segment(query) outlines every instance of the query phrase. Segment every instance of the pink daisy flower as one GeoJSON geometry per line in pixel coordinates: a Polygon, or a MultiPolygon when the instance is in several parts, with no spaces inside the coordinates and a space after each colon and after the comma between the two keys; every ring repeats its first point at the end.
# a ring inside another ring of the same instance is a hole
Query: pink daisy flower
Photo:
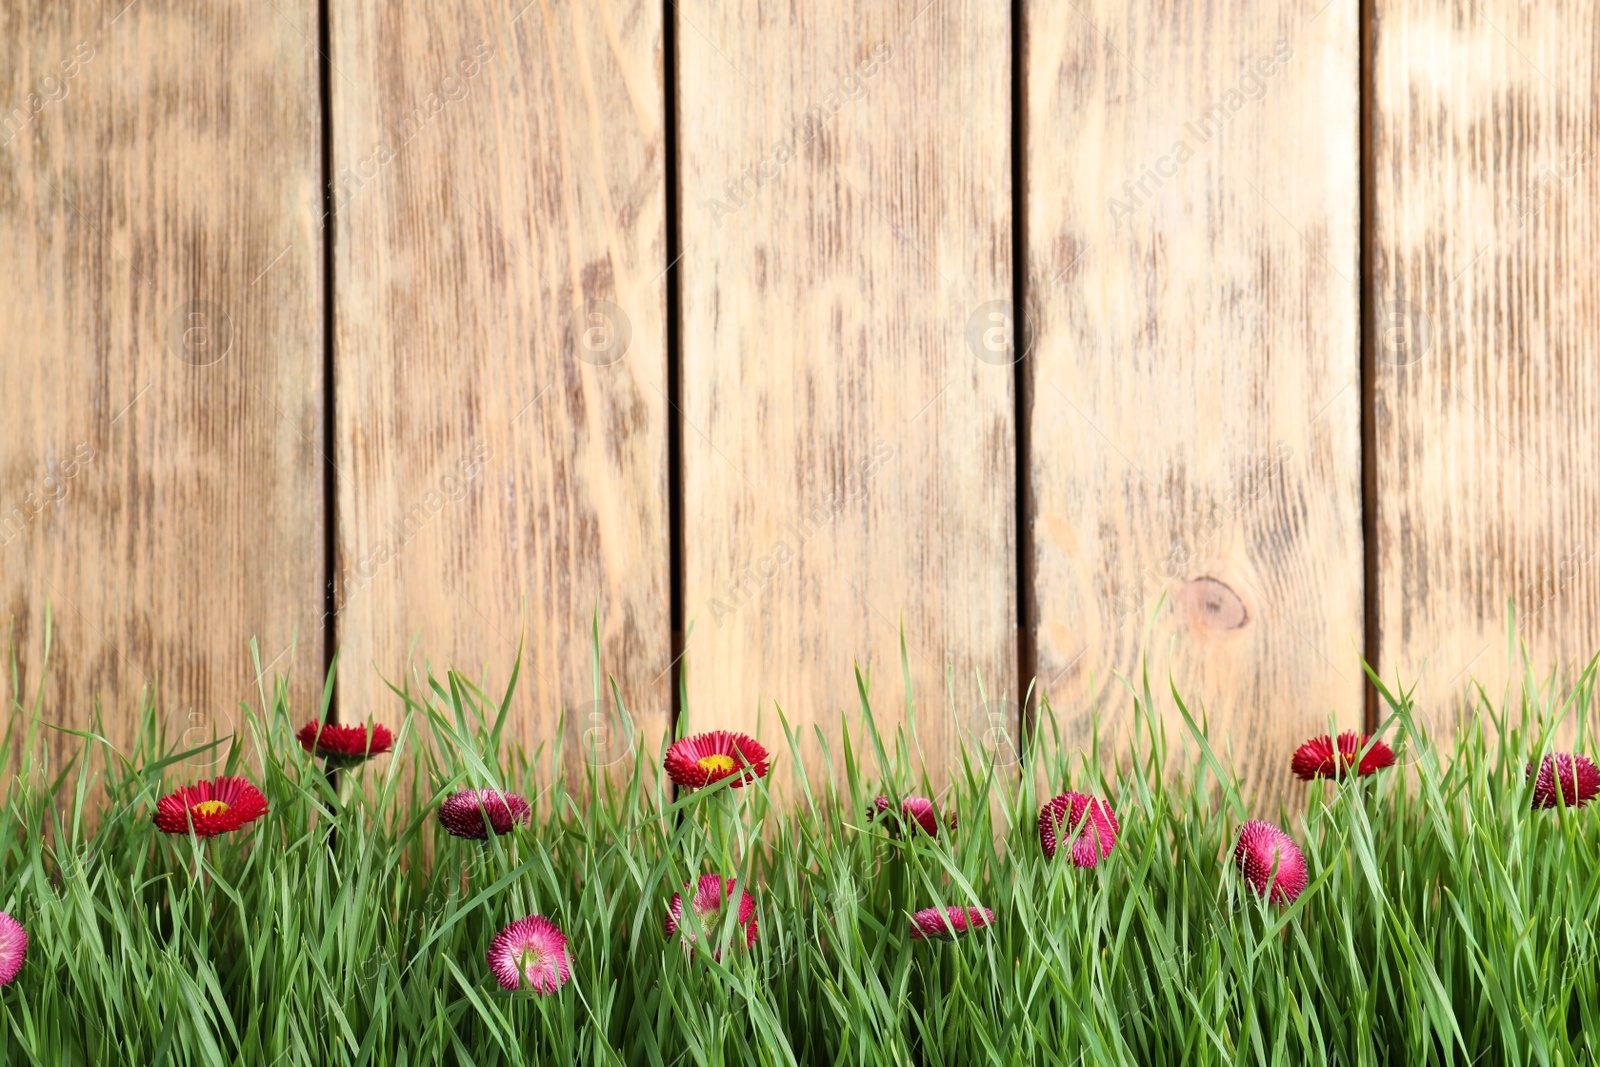
{"type": "MultiPolygon", "coordinates": [[[[1545,756],[1538,764],[1531,805],[1537,809],[1552,808],[1558,805],[1558,794],[1568,807],[1581,807],[1600,793],[1600,770],[1588,756],[1564,753],[1553,753],[1545,756]]],[[[1535,763],[1529,762],[1526,775],[1535,776],[1535,763]]]]}
{"type": "Polygon", "coordinates": [[[571,978],[566,937],[553,923],[541,915],[528,916],[505,927],[494,939],[487,953],[488,966],[501,986],[508,990],[526,988],[539,995],[553,994],[571,978]]]}
{"type": "Polygon", "coordinates": [[[233,831],[266,814],[268,810],[264,795],[249,781],[240,777],[223,776],[211,781],[202,781],[179,789],[158,801],[153,820],[157,829],[169,834],[187,835],[192,827],[196,837],[207,838],[233,831]]]}
{"type": "MultiPolygon", "coordinates": [[[[665,924],[665,934],[669,937],[680,931],[680,927],[698,926],[698,931],[684,928],[681,934],[682,944],[692,950],[700,931],[712,936],[721,929],[723,907],[735,891],[736,879],[712,875],[704,875],[699,878],[690,904],[697,922],[689,924],[683,923],[683,899],[681,893],[675,893],[671,899],[665,924]]],[[[745,947],[750,948],[757,940],[757,918],[755,914],[755,902],[750,894],[740,890],[736,923],[745,929],[745,947]]],[[[713,951],[713,958],[721,960],[721,948],[713,951]]],[[[691,888],[691,884],[686,882],[684,889],[691,888]]]]}
{"type": "Polygon", "coordinates": [[[8,914],[0,912],[0,987],[10,984],[15,978],[24,963],[28,942],[28,936],[23,926],[8,914]]]}
{"type": "Polygon", "coordinates": [[[321,724],[314,721],[308,723],[299,730],[296,736],[301,746],[315,757],[323,758],[329,765],[337,767],[353,766],[392,749],[393,735],[387,727],[379,724],[372,725],[370,733],[366,725],[347,726],[332,724],[321,724]]]}
{"type": "Polygon", "coordinates": [[[492,832],[497,835],[507,834],[518,823],[525,825],[531,823],[531,808],[527,800],[515,793],[480,788],[461,791],[448,797],[441,803],[439,811],[440,822],[449,833],[459,837],[483,840],[492,832]]]}
{"type": "MultiPolygon", "coordinates": [[[[901,802],[899,812],[895,812],[892,797],[879,796],[874,799],[872,808],[868,812],[868,819],[880,821],[892,834],[898,834],[903,821],[917,825],[929,836],[938,836],[940,819],[938,807],[928,798],[917,796],[907,797],[901,802]]],[[[949,826],[954,827],[954,813],[949,816],[949,826]]]]}
{"type": "Polygon", "coordinates": [[[1071,834],[1070,848],[1072,861],[1078,868],[1093,868],[1113,850],[1120,828],[1111,804],[1098,798],[1075,792],[1067,792],[1052,799],[1042,807],[1038,823],[1041,846],[1046,859],[1052,859],[1061,845],[1069,843],[1062,838],[1071,834]]]}
{"type": "Polygon", "coordinates": [[[665,756],[664,767],[672,781],[680,787],[699,789],[738,774],[730,788],[740,788],[768,773],[768,753],[758,742],[744,734],[718,730],[683,738],[671,745],[665,756]]]}
{"type": "Polygon", "coordinates": [[[1293,756],[1291,766],[1295,775],[1303,781],[1311,781],[1318,778],[1337,779],[1353,773],[1363,777],[1372,775],[1378,770],[1392,766],[1395,762],[1394,752],[1381,740],[1372,743],[1368,750],[1369,735],[1348,730],[1334,738],[1327,736],[1315,737],[1302,744],[1293,756]]]}
{"type": "Polygon", "coordinates": [[[1251,887],[1258,895],[1267,896],[1272,903],[1283,904],[1292,903],[1304,890],[1308,882],[1307,870],[1302,853],[1291,837],[1273,824],[1260,821],[1250,821],[1241,826],[1234,854],[1235,863],[1251,887]]]}
{"type": "Polygon", "coordinates": [[[991,909],[971,907],[949,907],[944,909],[930,908],[917,911],[911,918],[911,939],[924,939],[951,941],[971,930],[980,929],[992,925],[994,918],[991,909]]]}

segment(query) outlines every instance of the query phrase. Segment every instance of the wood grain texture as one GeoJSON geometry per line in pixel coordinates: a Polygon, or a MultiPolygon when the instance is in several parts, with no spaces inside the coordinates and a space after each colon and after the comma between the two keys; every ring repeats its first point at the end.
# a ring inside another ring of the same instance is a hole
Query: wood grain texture
{"type": "Polygon", "coordinates": [[[1009,15],[1006,5],[966,0],[912,6],[838,2],[779,9],[756,2],[677,1],[682,231],[682,313],[686,655],[691,726],[760,729],[770,748],[787,751],[773,701],[802,735],[808,771],[821,770],[817,725],[837,751],[840,712],[857,713],[854,664],[871,669],[874,710],[886,735],[905,718],[899,632],[907,638],[921,758],[936,781],[955,765],[961,743],[1014,760],[1015,706],[1014,404],[1010,361],[967,340],[984,304],[1011,298],[1009,15]],[[979,699],[979,672],[991,703],[979,699]]]}
{"type": "Polygon", "coordinates": [[[339,588],[343,719],[393,719],[401,708],[381,683],[416,670],[454,667],[501,690],[521,640],[527,642],[512,731],[525,743],[553,742],[563,705],[581,718],[604,762],[630,760],[635,746],[653,754],[668,721],[669,601],[666,487],[664,139],[660,6],[631,0],[431,8],[340,1],[332,9],[335,186],[339,588]],[[640,736],[614,719],[592,720],[591,624],[598,611],[603,667],[617,678],[640,736]]]}
{"type": "MultiPolygon", "coordinates": [[[[1220,752],[1223,736],[1246,787],[1269,795],[1284,788],[1292,746],[1329,723],[1360,725],[1362,602],[1358,348],[1358,61],[1355,2],[1194,7],[1040,2],[1027,4],[1027,295],[1035,339],[1031,464],[1040,679],[1070,740],[1084,743],[1097,709],[1114,739],[1126,727],[1130,702],[1118,675],[1135,678],[1147,656],[1152,686],[1164,707],[1169,674],[1197,716],[1203,705],[1220,752]]],[[[1168,738],[1183,736],[1181,718],[1167,711],[1168,738]]]]}
{"type": "Polygon", "coordinates": [[[1594,478],[1600,405],[1600,277],[1594,268],[1600,223],[1600,7],[1591,2],[1380,3],[1375,58],[1375,301],[1379,315],[1375,406],[1379,487],[1381,654],[1385,675],[1419,683],[1418,700],[1439,727],[1451,729],[1476,680],[1496,701],[1522,670],[1508,650],[1508,606],[1514,608],[1537,673],[1575,671],[1600,647],[1600,584],[1594,573],[1600,542],[1600,490],[1594,478]]]}
{"type": "MultiPolygon", "coordinates": [[[[296,702],[309,707],[324,658],[318,630],[323,527],[318,455],[322,350],[320,240],[307,203],[316,191],[320,156],[316,57],[300,33],[315,24],[315,5],[289,0],[191,5],[7,2],[0,3],[0,391],[0,582],[21,658],[20,699],[39,683],[46,603],[55,617],[46,706],[58,722],[83,728],[100,700],[110,740],[125,748],[133,738],[141,689],[156,686],[171,741],[199,742],[238,724],[238,701],[257,696],[248,641],[259,637],[262,660],[275,672],[296,664],[296,702]]],[[[224,749],[189,761],[197,773],[224,757],[224,749]]]]}

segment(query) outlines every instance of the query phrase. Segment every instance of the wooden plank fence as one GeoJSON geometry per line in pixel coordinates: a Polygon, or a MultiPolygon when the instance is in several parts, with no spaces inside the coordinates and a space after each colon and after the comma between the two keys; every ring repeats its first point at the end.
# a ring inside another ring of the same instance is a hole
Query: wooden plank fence
{"type": "Polygon", "coordinates": [[[499,686],[525,651],[514,729],[529,745],[552,739],[563,707],[609,762],[656,749],[675,717],[678,667],[692,724],[755,730],[781,747],[777,708],[801,733],[813,768],[855,706],[859,662],[884,727],[904,720],[903,634],[923,760],[937,779],[962,745],[1014,760],[1033,676],[1077,745],[1098,713],[1113,739],[1128,721],[1124,678],[1145,662],[1202,706],[1252,788],[1282,789],[1287,746],[1330,720],[1354,727],[1371,714],[1357,656],[1420,684],[1425,711],[1447,726],[1479,683],[1496,695],[1518,674],[1505,649],[1508,604],[1521,616],[1536,669],[1573,672],[1600,644],[1595,434],[1599,410],[1600,8],[1594,1],[1298,0],[1280,5],[834,0],[783,10],[751,0],[536,0],[422,7],[343,0],[0,4],[0,583],[19,666],[10,699],[41,683],[46,604],[54,626],[46,703],[61,724],[87,725],[99,701],[112,739],[127,742],[140,690],[154,685],[174,731],[226,730],[257,685],[249,639],[309,712],[335,646],[342,718],[397,718],[383,680],[450,664],[499,686]],[[597,622],[603,660],[628,702],[630,730],[593,701],[589,646],[597,622]]]}

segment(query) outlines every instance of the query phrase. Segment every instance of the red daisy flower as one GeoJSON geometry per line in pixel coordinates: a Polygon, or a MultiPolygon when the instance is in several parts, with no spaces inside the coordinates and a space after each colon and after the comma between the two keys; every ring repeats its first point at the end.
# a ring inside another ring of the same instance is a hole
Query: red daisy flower
{"type": "Polygon", "coordinates": [[[372,725],[370,733],[365,725],[346,726],[333,724],[320,724],[314,721],[308,723],[297,732],[297,740],[306,751],[334,766],[352,766],[369,758],[391,751],[394,736],[387,727],[380,724],[372,725]]]}
{"type": "Polygon", "coordinates": [[[1268,896],[1271,902],[1281,904],[1292,903],[1304,890],[1308,882],[1307,870],[1302,853],[1291,837],[1273,824],[1260,821],[1250,821],[1241,826],[1234,854],[1234,861],[1256,894],[1268,896]]]}
{"type": "Polygon", "coordinates": [[[266,814],[268,810],[264,795],[245,778],[224,776],[211,781],[203,781],[182,788],[161,798],[157,805],[153,821],[158,830],[170,834],[189,834],[191,827],[196,837],[207,838],[233,831],[266,814]]]}
{"type": "Polygon", "coordinates": [[[0,912],[0,987],[10,984],[15,978],[24,963],[28,942],[28,936],[23,926],[8,914],[0,912]]]}
{"type": "Polygon", "coordinates": [[[665,769],[676,786],[698,789],[732,776],[739,775],[730,788],[739,788],[768,774],[768,753],[759,743],[745,734],[719,730],[680,739],[667,750],[664,762],[665,769]]]}
{"type": "Polygon", "coordinates": [[[488,966],[501,986],[508,990],[526,988],[539,995],[553,994],[571,978],[566,937],[553,923],[541,915],[528,916],[505,927],[494,939],[487,953],[488,966]]]}
{"type": "MultiPolygon", "coordinates": [[[[1600,793],[1600,770],[1588,756],[1563,753],[1545,755],[1538,765],[1531,805],[1537,809],[1557,807],[1558,793],[1568,807],[1581,807],[1600,793]]],[[[1527,776],[1534,777],[1536,765],[1531,761],[1527,766],[1527,776]]]]}
{"type": "Polygon", "coordinates": [[[1369,735],[1347,730],[1336,738],[1321,736],[1310,739],[1298,748],[1292,759],[1292,770],[1302,781],[1311,781],[1318,778],[1337,779],[1345,776],[1352,771],[1363,777],[1371,775],[1380,769],[1392,766],[1395,762],[1394,752],[1381,740],[1373,742],[1368,750],[1369,735]]]}
{"type": "Polygon", "coordinates": [[[1038,822],[1041,847],[1047,859],[1053,859],[1064,835],[1072,835],[1070,846],[1072,862],[1079,868],[1091,868],[1111,853],[1121,828],[1110,804],[1098,798],[1075,792],[1067,792],[1052,799],[1042,807],[1038,822]]]}
{"type": "Polygon", "coordinates": [[[462,790],[441,802],[439,813],[440,822],[449,833],[455,836],[474,839],[487,839],[490,833],[501,835],[510,832],[517,823],[528,825],[531,820],[531,808],[527,800],[518,794],[491,789],[479,789],[462,790]]]}
{"type": "MultiPolygon", "coordinates": [[[[688,924],[683,923],[683,899],[681,893],[675,893],[670,900],[664,933],[669,937],[683,928],[681,938],[683,945],[692,951],[700,930],[711,936],[720,930],[723,907],[735,891],[736,879],[712,875],[704,875],[699,878],[691,904],[696,920],[688,924]],[[697,931],[688,927],[699,927],[697,931]]],[[[745,928],[745,947],[752,947],[757,939],[757,921],[753,897],[740,889],[736,924],[745,928]]],[[[721,948],[713,952],[714,959],[721,960],[721,948]]],[[[692,888],[690,883],[685,883],[684,889],[692,888]]]]}
{"type": "MultiPolygon", "coordinates": [[[[889,796],[879,796],[874,799],[872,809],[868,810],[867,819],[880,821],[891,833],[897,835],[903,820],[917,825],[929,836],[938,836],[940,817],[936,805],[927,798],[916,796],[907,797],[902,802],[898,813],[894,812],[894,801],[889,796]]],[[[953,812],[949,817],[948,826],[955,827],[953,812]]]]}
{"type": "Polygon", "coordinates": [[[923,909],[913,914],[911,921],[911,938],[916,939],[951,941],[971,930],[980,929],[991,925],[994,920],[992,910],[985,908],[967,907],[949,907],[944,909],[934,908],[923,909]]]}

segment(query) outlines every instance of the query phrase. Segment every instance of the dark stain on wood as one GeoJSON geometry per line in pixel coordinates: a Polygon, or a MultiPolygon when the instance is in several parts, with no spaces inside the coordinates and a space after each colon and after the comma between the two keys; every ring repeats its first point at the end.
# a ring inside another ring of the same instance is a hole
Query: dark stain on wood
{"type": "Polygon", "coordinates": [[[1179,588],[1175,597],[1176,607],[1192,628],[1204,632],[1224,632],[1242,629],[1249,621],[1249,614],[1244,603],[1231,587],[1216,578],[1204,577],[1189,581],[1179,588]]]}

